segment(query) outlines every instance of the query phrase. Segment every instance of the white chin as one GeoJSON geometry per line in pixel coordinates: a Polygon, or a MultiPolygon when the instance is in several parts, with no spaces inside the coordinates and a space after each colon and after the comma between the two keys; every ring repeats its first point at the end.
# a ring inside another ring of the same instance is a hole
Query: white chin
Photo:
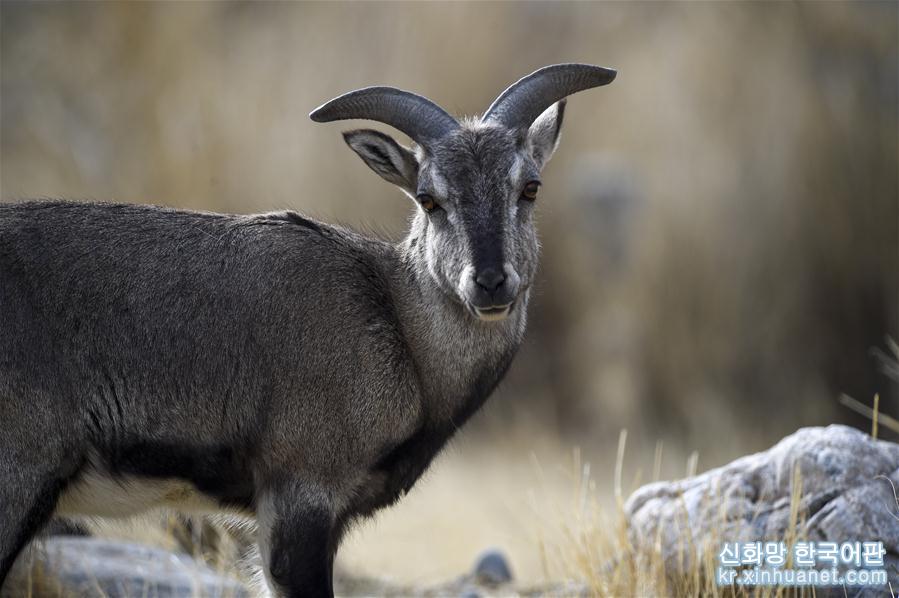
{"type": "Polygon", "coordinates": [[[486,309],[474,308],[474,313],[479,320],[488,322],[501,321],[508,317],[511,310],[511,304],[501,308],[496,308],[486,309]]]}

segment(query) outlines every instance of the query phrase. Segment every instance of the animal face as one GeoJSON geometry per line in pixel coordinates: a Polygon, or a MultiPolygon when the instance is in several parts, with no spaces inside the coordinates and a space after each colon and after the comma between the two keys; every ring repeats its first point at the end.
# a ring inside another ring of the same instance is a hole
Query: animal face
{"type": "Polygon", "coordinates": [[[491,321],[506,319],[533,281],[537,263],[538,243],[533,221],[533,208],[540,185],[540,172],[557,146],[567,96],[578,91],[607,84],[615,78],[615,71],[583,63],[547,66],[516,82],[500,95],[479,121],[469,120],[458,121],[428,99],[392,87],[362,88],[329,101],[309,115],[318,122],[362,117],[387,123],[408,134],[418,144],[414,150],[402,146],[388,135],[370,129],[345,132],[344,139],[372,170],[414,198],[420,211],[412,225],[419,263],[446,294],[461,302],[478,320],[491,321]]]}
{"type": "Polygon", "coordinates": [[[533,215],[536,194],[529,193],[540,186],[540,171],[523,140],[502,127],[476,125],[463,127],[446,138],[420,165],[415,196],[424,213],[424,238],[428,271],[479,319],[489,321],[504,319],[514,308],[516,300],[532,283],[538,260],[538,245],[533,215]]]}
{"type": "Polygon", "coordinates": [[[541,182],[540,173],[556,145],[563,112],[561,103],[549,108],[526,132],[520,133],[495,124],[468,121],[429,147],[413,151],[401,146],[388,136],[371,130],[354,131],[345,134],[346,141],[377,174],[400,187],[415,200],[419,211],[415,223],[428,273],[445,292],[465,306],[473,316],[482,321],[501,321],[511,313],[520,297],[531,285],[537,268],[539,247],[533,216],[541,182]]]}

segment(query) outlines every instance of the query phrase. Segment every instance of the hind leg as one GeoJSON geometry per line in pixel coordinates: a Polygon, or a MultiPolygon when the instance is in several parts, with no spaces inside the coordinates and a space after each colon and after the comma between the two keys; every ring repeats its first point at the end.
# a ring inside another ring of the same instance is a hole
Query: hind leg
{"type": "Polygon", "coordinates": [[[51,516],[62,488],[62,482],[50,476],[44,476],[30,472],[19,471],[16,476],[0,475],[0,543],[0,588],[20,552],[51,516]]]}
{"type": "Polygon", "coordinates": [[[17,407],[0,395],[0,417],[0,427],[0,586],[1,588],[15,560],[23,548],[49,519],[54,511],[58,499],[67,482],[77,469],[76,455],[70,444],[73,435],[67,430],[61,430],[60,418],[42,417],[37,413],[23,414],[22,402],[17,407]]]}

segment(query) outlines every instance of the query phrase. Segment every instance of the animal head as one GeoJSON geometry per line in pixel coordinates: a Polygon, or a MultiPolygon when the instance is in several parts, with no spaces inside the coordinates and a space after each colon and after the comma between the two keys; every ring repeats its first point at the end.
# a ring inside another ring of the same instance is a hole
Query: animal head
{"type": "Polygon", "coordinates": [[[448,295],[464,304],[473,316],[486,322],[505,319],[536,276],[538,244],[532,211],[541,185],[540,174],[558,144],[566,97],[576,92],[610,83],[617,73],[613,70],[585,64],[562,64],[542,68],[505,89],[480,119],[457,120],[425,97],[390,87],[371,87],[350,92],[327,102],[309,115],[316,122],[350,119],[367,119],[386,123],[408,135],[415,143],[412,148],[404,147],[387,134],[368,129],[344,132],[345,141],[375,173],[400,188],[416,201],[419,211],[413,223],[427,272],[448,295]]]}

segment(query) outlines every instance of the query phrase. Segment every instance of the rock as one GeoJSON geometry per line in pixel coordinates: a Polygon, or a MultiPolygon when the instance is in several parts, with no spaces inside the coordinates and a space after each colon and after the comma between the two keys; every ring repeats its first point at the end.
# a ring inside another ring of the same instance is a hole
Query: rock
{"type": "Polygon", "coordinates": [[[722,542],[783,541],[789,534],[794,478],[801,484],[797,531],[800,539],[811,541],[881,541],[888,552],[883,561],[892,581],[899,570],[899,507],[893,488],[899,489],[899,445],[874,439],[859,431],[842,425],[832,425],[825,428],[804,428],[785,438],[769,450],[741,458],[723,467],[681,481],[653,483],[638,489],[625,504],[630,540],[638,554],[647,554],[657,545],[668,574],[674,576],[690,570],[695,558],[711,551],[717,556],[722,542]]]}
{"type": "Polygon", "coordinates": [[[48,539],[18,563],[1,593],[4,598],[28,594],[38,596],[101,596],[111,598],[139,596],[150,596],[156,598],[189,598],[195,596],[214,598],[249,598],[251,594],[239,581],[219,574],[185,554],[175,554],[159,548],[105,539],[74,537],[54,537],[48,539]]]}
{"type": "Polygon", "coordinates": [[[513,577],[510,567],[503,553],[497,550],[488,550],[480,555],[477,560],[473,572],[475,580],[477,583],[489,586],[495,586],[512,581],[513,577]]]}

